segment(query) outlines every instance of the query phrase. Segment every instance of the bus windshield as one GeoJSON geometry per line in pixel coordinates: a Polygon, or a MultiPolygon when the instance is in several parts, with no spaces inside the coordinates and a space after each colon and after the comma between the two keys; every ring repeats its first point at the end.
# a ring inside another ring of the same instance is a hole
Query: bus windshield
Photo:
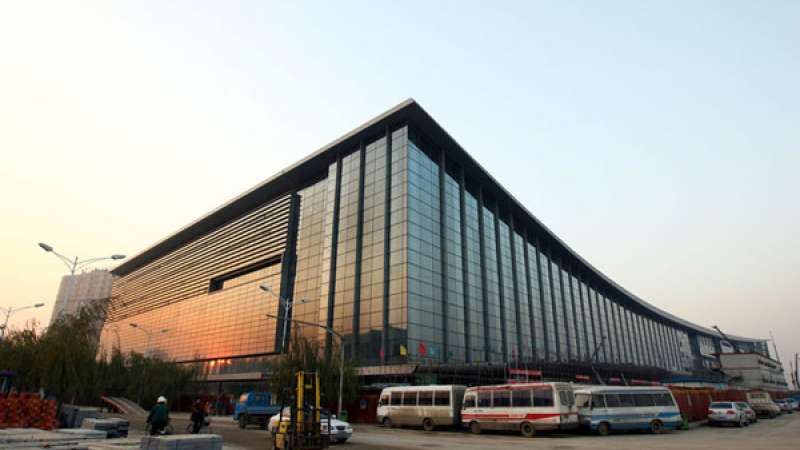
{"type": "Polygon", "coordinates": [[[576,406],[579,408],[586,408],[590,406],[591,394],[585,393],[577,393],[575,394],[575,398],[576,406]]]}

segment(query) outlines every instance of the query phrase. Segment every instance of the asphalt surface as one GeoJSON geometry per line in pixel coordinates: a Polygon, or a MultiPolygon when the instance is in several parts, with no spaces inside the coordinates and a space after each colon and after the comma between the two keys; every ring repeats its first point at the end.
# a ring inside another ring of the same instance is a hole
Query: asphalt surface
{"type": "MultiPolygon", "coordinates": [[[[605,437],[593,435],[567,434],[541,434],[531,439],[508,433],[496,433],[476,435],[455,431],[441,431],[427,432],[417,429],[386,429],[379,426],[365,425],[355,425],[353,439],[343,444],[335,444],[330,447],[335,450],[363,450],[370,449],[403,450],[458,449],[469,450],[488,449],[495,450],[528,448],[533,449],[556,449],[560,450],[583,449],[617,450],[621,449],[724,449],[741,450],[772,449],[800,449],[800,412],[770,420],[764,419],[746,428],[697,426],[687,431],[673,431],[658,435],[642,433],[618,434],[605,437]]],[[[272,449],[272,442],[270,434],[254,425],[242,430],[228,417],[215,418],[211,419],[213,432],[222,436],[227,449],[272,449]]],[[[179,416],[171,420],[176,431],[184,429],[189,419],[179,416]]],[[[144,419],[127,417],[133,428],[144,429],[144,419]]]]}

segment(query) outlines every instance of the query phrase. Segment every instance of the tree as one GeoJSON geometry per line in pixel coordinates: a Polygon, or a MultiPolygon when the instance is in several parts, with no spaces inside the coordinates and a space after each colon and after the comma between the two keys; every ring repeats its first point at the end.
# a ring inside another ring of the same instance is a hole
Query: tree
{"type": "MultiPolygon", "coordinates": [[[[270,390],[277,398],[279,402],[284,403],[288,398],[288,387],[293,385],[293,380],[297,371],[314,371],[320,374],[320,385],[323,404],[332,406],[338,402],[338,398],[340,370],[340,346],[335,345],[327,356],[319,341],[302,337],[295,333],[291,340],[288,353],[279,356],[270,363],[270,376],[267,383],[270,390]]],[[[344,364],[343,402],[349,401],[357,397],[357,379],[355,371],[355,361],[346,357],[344,364]]]]}

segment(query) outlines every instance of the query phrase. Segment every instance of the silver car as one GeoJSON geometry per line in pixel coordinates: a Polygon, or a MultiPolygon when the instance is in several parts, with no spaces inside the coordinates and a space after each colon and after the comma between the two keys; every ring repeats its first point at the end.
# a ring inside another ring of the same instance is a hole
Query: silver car
{"type": "MultiPolygon", "coordinates": [[[[328,422],[329,417],[325,412],[321,416],[321,431],[323,435],[327,434],[331,443],[344,443],[351,437],[353,431],[350,423],[339,420],[332,414],[328,422]],[[330,429],[328,426],[330,422],[330,429]]],[[[273,434],[276,432],[280,414],[276,414],[269,419],[268,426],[269,432],[273,434]]],[[[290,407],[285,407],[283,411],[283,421],[289,417],[290,411],[290,407]]]]}
{"type": "Polygon", "coordinates": [[[727,424],[732,424],[738,427],[743,427],[749,425],[750,422],[747,416],[746,410],[742,408],[735,402],[712,402],[708,408],[708,425],[727,424]]]}

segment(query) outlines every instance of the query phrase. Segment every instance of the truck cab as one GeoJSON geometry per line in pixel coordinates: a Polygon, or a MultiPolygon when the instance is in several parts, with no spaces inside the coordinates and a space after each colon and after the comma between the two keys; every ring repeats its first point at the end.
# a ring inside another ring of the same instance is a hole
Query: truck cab
{"type": "Polygon", "coordinates": [[[278,413],[280,409],[280,405],[272,405],[272,395],[267,392],[248,392],[241,395],[234,409],[233,419],[238,422],[240,428],[245,428],[247,425],[256,423],[265,429],[270,417],[278,413]]]}

